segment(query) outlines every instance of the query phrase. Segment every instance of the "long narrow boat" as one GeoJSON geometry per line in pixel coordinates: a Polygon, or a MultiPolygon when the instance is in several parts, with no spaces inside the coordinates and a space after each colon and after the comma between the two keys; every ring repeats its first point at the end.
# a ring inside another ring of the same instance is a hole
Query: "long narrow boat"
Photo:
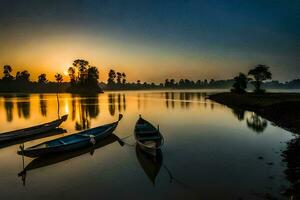
{"type": "Polygon", "coordinates": [[[35,140],[42,138],[48,137],[65,133],[68,132],[64,129],[60,128],[55,128],[48,131],[41,133],[37,135],[29,136],[25,138],[22,138],[8,141],[4,142],[0,142],[0,149],[3,148],[13,145],[18,144],[22,144],[22,143],[30,141],[35,140]]]}
{"type": "Polygon", "coordinates": [[[31,127],[23,129],[16,130],[0,134],[0,141],[1,143],[10,141],[14,140],[18,140],[24,138],[35,136],[39,134],[44,133],[51,130],[56,128],[60,126],[62,122],[66,121],[68,116],[69,115],[64,115],[59,119],[46,123],[31,127]]]}
{"type": "Polygon", "coordinates": [[[140,116],[136,123],[134,131],[135,138],[137,142],[137,143],[141,148],[142,149],[147,152],[154,155],[156,154],[156,150],[160,149],[164,142],[164,139],[162,135],[159,130],[159,128],[155,128],[152,124],[141,117],[141,114],[140,116]]]}
{"type": "Polygon", "coordinates": [[[59,163],[73,158],[78,157],[84,154],[90,153],[92,156],[94,153],[94,151],[101,149],[101,148],[120,140],[116,135],[112,134],[111,134],[106,137],[100,141],[95,144],[96,145],[87,146],[83,148],[78,149],[74,151],[65,152],[57,155],[58,154],[50,154],[47,156],[40,157],[36,158],[29,163],[17,176],[22,177],[23,184],[25,184],[25,182],[26,176],[29,171],[59,163]]]}
{"type": "Polygon", "coordinates": [[[96,142],[108,136],[113,133],[117,126],[119,121],[122,119],[122,115],[120,113],[118,121],[108,124],[83,131],[79,132],[80,133],[70,135],[56,139],[45,142],[25,149],[22,149],[17,153],[28,157],[39,157],[51,154],[57,154],[76,150],[87,146],[96,144],[96,142]]]}

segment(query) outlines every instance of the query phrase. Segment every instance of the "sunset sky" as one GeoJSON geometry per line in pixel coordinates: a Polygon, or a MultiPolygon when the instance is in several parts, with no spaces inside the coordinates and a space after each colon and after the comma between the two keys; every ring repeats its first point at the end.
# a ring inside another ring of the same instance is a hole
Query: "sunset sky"
{"type": "Polygon", "coordinates": [[[0,0],[0,65],[9,64],[14,68],[13,75],[16,71],[25,69],[30,71],[32,81],[41,73],[46,73],[51,80],[56,72],[62,73],[70,67],[74,59],[80,58],[88,60],[91,65],[99,67],[101,81],[106,81],[107,73],[110,68],[127,73],[128,81],[134,81],[138,79],[151,82],[159,82],[167,78],[188,78],[196,80],[207,78],[222,79],[231,78],[238,72],[246,72],[257,63],[270,65],[275,79],[283,81],[300,77],[300,25],[300,1],[294,0],[233,0],[229,1],[221,0],[173,0],[167,1],[155,0],[27,0],[0,0]]]}

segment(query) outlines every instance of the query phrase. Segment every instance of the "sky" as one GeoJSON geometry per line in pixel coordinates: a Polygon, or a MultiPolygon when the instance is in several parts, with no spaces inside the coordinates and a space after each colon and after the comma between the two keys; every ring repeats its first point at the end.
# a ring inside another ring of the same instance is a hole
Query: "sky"
{"type": "Polygon", "coordinates": [[[53,80],[54,74],[58,72],[63,73],[72,65],[72,61],[78,58],[88,60],[92,66],[97,66],[100,72],[100,81],[106,81],[108,70],[112,69],[126,73],[129,81],[141,80],[151,82],[161,82],[168,78],[173,78],[177,80],[181,78],[197,79],[228,79],[240,72],[247,73],[249,69],[258,64],[265,64],[271,67],[274,79],[282,81],[300,78],[300,0],[211,0],[207,1],[197,0],[68,0],[0,0],[0,66],[8,64],[13,67],[13,74],[20,70],[28,70],[31,74],[31,79],[35,80],[40,73],[46,73],[49,79],[53,80]]]}

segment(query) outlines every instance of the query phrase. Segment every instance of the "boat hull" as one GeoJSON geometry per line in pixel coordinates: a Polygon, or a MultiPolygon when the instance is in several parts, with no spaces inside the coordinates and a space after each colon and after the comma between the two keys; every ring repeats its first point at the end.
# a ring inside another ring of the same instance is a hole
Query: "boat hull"
{"type": "Polygon", "coordinates": [[[153,156],[156,156],[157,154],[157,150],[160,150],[161,146],[162,147],[164,139],[162,135],[158,129],[157,129],[149,122],[140,117],[136,124],[134,132],[134,134],[137,144],[140,148],[140,149],[149,154],[153,156]],[[152,132],[155,138],[154,140],[152,136],[151,138],[151,134],[149,140],[142,140],[146,138],[140,137],[142,136],[148,132],[148,138],[149,136],[149,129],[151,133],[152,132]],[[143,127],[148,131],[144,131],[143,128],[141,128],[138,126],[142,124],[147,127],[143,127]]]}
{"type": "MultiPolygon", "coordinates": [[[[64,152],[68,152],[83,148],[89,146],[93,146],[93,145],[88,137],[87,139],[84,140],[79,142],[65,145],[43,149],[35,149],[24,151],[19,151],[19,154],[21,154],[28,157],[38,157],[45,156],[51,154],[59,154],[64,152]]],[[[97,136],[94,138],[96,141],[97,142],[102,139],[112,134],[113,130],[109,132],[108,132],[105,134],[97,136]]]]}
{"type": "Polygon", "coordinates": [[[28,149],[18,151],[18,154],[23,155],[29,157],[40,157],[45,156],[51,154],[58,154],[72,151],[86,147],[95,145],[96,143],[104,138],[105,138],[113,133],[122,117],[119,117],[119,120],[116,122],[102,126],[101,126],[80,132],[76,134],[70,135],[42,143],[32,147],[26,148],[28,149]]]}
{"type": "Polygon", "coordinates": [[[65,116],[64,116],[60,119],[47,123],[43,125],[39,125],[31,128],[23,129],[9,132],[0,134],[0,143],[9,142],[16,140],[24,139],[24,138],[36,136],[36,135],[50,131],[58,127],[67,119],[67,115],[65,116]]]}

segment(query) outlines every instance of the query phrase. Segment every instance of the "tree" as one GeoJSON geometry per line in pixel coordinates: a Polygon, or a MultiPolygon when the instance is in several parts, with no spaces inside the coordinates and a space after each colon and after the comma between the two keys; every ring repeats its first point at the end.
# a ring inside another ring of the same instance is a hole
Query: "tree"
{"type": "Polygon", "coordinates": [[[111,69],[108,74],[108,85],[114,85],[115,84],[116,72],[115,71],[111,69]]]}
{"type": "Polygon", "coordinates": [[[170,86],[170,82],[169,79],[166,79],[165,82],[165,87],[169,87],[170,86]]]}
{"type": "Polygon", "coordinates": [[[258,92],[263,92],[265,91],[261,89],[261,85],[263,81],[267,80],[272,79],[272,74],[269,70],[269,66],[265,65],[258,64],[254,69],[249,70],[248,75],[254,78],[254,81],[252,82],[255,88],[255,92],[260,93],[258,92]]]}
{"type": "Polygon", "coordinates": [[[122,74],[121,72],[117,72],[117,84],[120,85],[121,84],[122,74]]]}
{"type": "Polygon", "coordinates": [[[60,74],[58,72],[55,76],[56,82],[59,84],[61,84],[63,80],[63,76],[60,74]]]}
{"type": "Polygon", "coordinates": [[[13,80],[13,76],[10,74],[12,71],[12,67],[9,65],[4,65],[3,68],[3,73],[4,75],[3,80],[7,80],[8,81],[13,80]]]}
{"type": "Polygon", "coordinates": [[[69,67],[68,72],[70,79],[71,85],[74,86],[76,85],[77,79],[76,75],[76,71],[74,67],[69,67]]]}
{"type": "Polygon", "coordinates": [[[126,75],[123,71],[122,76],[122,84],[125,85],[126,83],[126,75]]]}
{"type": "Polygon", "coordinates": [[[99,76],[99,72],[97,68],[98,67],[91,66],[93,67],[89,67],[87,71],[87,81],[86,81],[88,85],[93,86],[97,85],[98,83],[99,76]]]}
{"type": "Polygon", "coordinates": [[[29,77],[30,79],[30,75],[28,71],[26,70],[25,70],[21,72],[17,72],[16,75],[16,81],[22,82],[24,83],[28,83],[30,81],[29,77]]]}
{"type": "Polygon", "coordinates": [[[46,77],[46,74],[43,73],[39,75],[38,78],[38,83],[42,84],[46,84],[48,81],[46,77]]]}
{"type": "Polygon", "coordinates": [[[81,59],[78,59],[73,62],[73,66],[78,70],[79,74],[79,79],[80,83],[84,84],[85,81],[87,77],[88,73],[87,69],[89,68],[89,62],[85,60],[81,59]]]}
{"type": "Polygon", "coordinates": [[[59,97],[58,96],[59,92],[59,88],[63,80],[63,76],[61,74],[57,73],[55,76],[56,82],[58,83],[57,90],[57,103],[58,105],[57,109],[58,107],[57,115],[58,113],[58,118],[60,118],[59,112],[60,110],[59,97]]]}
{"type": "Polygon", "coordinates": [[[242,73],[239,73],[239,75],[235,77],[234,76],[234,81],[235,81],[232,87],[231,91],[237,93],[243,93],[247,92],[245,90],[247,87],[248,79],[246,75],[242,73]]]}
{"type": "Polygon", "coordinates": [[[171,79],[169,83],[170,87],[174,87],[175,85],[175,80],[173,79],[171,79]]]}

